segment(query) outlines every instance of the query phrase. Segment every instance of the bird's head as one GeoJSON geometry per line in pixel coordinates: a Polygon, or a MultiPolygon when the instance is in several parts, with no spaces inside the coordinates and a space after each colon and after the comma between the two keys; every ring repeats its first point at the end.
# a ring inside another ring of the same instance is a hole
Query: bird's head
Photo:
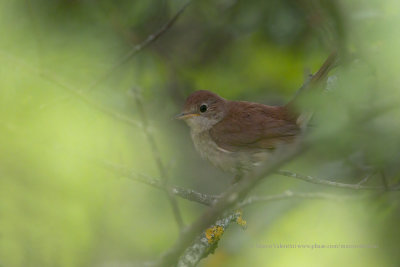
{"type": "Polygon", "coordinates": [[[226,111],[226,106],[227,100],[220,97],[214,93],[205,90],[201,90],[193,93],[187,98],[182,112],[175,117],[183,120],[191,127],[192,131],[199,132],[210,129],[214,125],[224,118],[226,111]]]}

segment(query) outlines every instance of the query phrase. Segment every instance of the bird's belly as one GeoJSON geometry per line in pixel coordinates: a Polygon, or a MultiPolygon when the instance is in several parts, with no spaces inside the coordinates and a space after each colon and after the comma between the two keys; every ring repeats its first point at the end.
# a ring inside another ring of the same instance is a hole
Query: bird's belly
{"type": "Polygon", "coordinates": [[[213,140],[209,134],[207,130],[203,132],[197,133],[192,132],[192,139],[194,143],[196,150],[200,153],[201,157],[208,160],[215,166],[222,169],[223,171],[230,172],[236,174],[251,169],[258,164],[266,159],[266,158],[270,153],[266,151],[260,152],[261,151],[253,152],[249,151],[243,152],[244,151],[235,152],[229,151],[222,148],[217,145],[213,140]]]}

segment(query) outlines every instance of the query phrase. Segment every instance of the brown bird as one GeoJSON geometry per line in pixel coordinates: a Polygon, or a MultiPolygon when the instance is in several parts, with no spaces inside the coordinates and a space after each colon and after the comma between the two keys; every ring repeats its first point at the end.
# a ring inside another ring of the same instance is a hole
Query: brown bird
{"type": "MultiPolygon", "coordinates": [[[[202,157],[208,159],[213,165],[236,175],[235,182],[244,174],[270,157],[273,151],[281,145],[293,142],[300,134],[305,122],[302,115],[292,110],[296,98],[284,106],[270,106],[262,104],[243,101],[233,101],[227,100],[209,91],[201,90],[193,93],[188,97],[184,105],[183,112],[176,117],[185,121],[191,129],[191,136],[196,149],[202,157]]],[[[314,87],[317,82],[323,80],[334,64],[336,53],[332,53],[320,69],[311,79],[309,88],[314,87]]]]}

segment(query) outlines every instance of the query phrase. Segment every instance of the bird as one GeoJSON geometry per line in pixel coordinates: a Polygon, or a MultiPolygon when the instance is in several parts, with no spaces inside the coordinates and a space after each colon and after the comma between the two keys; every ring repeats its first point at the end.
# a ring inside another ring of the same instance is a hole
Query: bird
{"type": "MultiPolygon", "coordinates": [[[[185,121],[190,128],[191,137],[196,150],[200,153],[201,157],[208,160],[215,166],[225,171],[235,175],[233,183],[237,182],[246,174],[272,157],[275,150],[281,146],[293,143],[301,135],[309,119],[305,119],[307,113],[297,112],[295,107],[298,95],[284,106],[272,106],[259,103],[243,101],[234,101],[225,99],[213,92],[205,90],[198,90],[188,96],[184,104],[182,112],[175,118],[185,121]]],[[[333,52],[314,76],[310,77],[310,88],[326,78],[327,74],[334,65],[337,53],[333,52]]]]}

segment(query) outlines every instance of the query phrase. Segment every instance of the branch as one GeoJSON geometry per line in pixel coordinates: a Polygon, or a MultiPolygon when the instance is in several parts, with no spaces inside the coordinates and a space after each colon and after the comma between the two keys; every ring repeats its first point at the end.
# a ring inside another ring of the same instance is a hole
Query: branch
{"type": "Polygon", "coordinates": [[[243,208],[250,205],[254,204],[263,203],[280,200],[285,199],[299,198],[300,199],[318,199],[336,201],[342,201],[350,199],[359,199],[364,198],[363,196],[345,195],[328,194],[319,192],[313,193],[309,193],[293,192],[288,190],[283,193],[274,195],[264,196],[252,196],[239,203],[237,207],[239,208],[243,208]]]}
{"type": "MultiPolygon", "coordinates": [[[[102,160],[96,160],[96,162],[101,164],[105,168],[117,173],[122,176],[127,178],[153,187],[158,189],[165,190],[165,188],[160,181],[161,179],[154,178],[144,174],[130,170],[128,170],[123,166],[117,164],[102,160]]],[[[204,194],[193,190],[176,186],[169,185],[169,190],[175,195],[187,200],[208,206],[211,206],[219,196],[213,195],[204,194]]]]}
{"type": "Polygon", "coordinates": [[[176,265],[180,257],[187,247],[189,247],[195,239],[197,235],[205,230],[208,226],[213,224],[225,211],[231,208],[239,201],[245,197],[262,179],[276,171],[279,167],[305,150],[307,146],[305,143],[300,144],[299,141],[294,144],[290,145],[276,151],[274,156],[265,165],[255,169],[251,176],[247,176],[242,179],[235,185],[228,189],[215,204],[208,209],[191,225],[186,229],[174,245],[166,252],[162,255],[157,263],[158,266],[167,266],[176,265]]]}
{"type": "Polygon", "coordinates": [[[72,94],[79,100],[98,110],[103,113],[131,126],[141,128],[142,124],[136,121],[129,116],[117,112],[112,109],[105,106],[101,103],[94,101],[81,90],[78,89],[73,86],[61,81],[59,77],[46,71],[43,71],[27,63],[23,60],[19,58],[0,49],[0,54],[13,60],[21,67],[41,77],[45,80],[54,84],[72,94]]]}
{"type": "MultiPolygon", "coordinates": [[[[283,193],[274,195],[264,196],[250,196],[236,206],[236,208],[243,208],[251,204],[255,204],[259,203],[291,198],[303,198],[335,200],[340,200],[353,198],[353,195],[349,196],[337,195],[321,193],[298,193],[288,190],[283,193]]],[[[128,170],[124,167],[107,161],[102,160],[101,162],[103,166],[112,171],[117,173],[122,176],[132,180],[138,182],[151,186],[158,189],[165,190],[159,178],[151,177],[145,174],[130,170],[128,170]]],[[[210,206],[218,200],[221,196],[201,193],[194,190],[173,185],[169,185],[173,194],[181,198],[207,206],[210,206]]],[[[327,181],[332,187],[332,184],[340,184],[340,187],[348,188],[354,190],[365,189],[362,185],[368,180],[369,176],[365,177],[362,181],[356,184],[346,184],[323,180],[309,176],[314,181],[322,181],[324,186],[327,181]]],[[[294,178],[302,176],[289,171],[277,171],[278,174],[294,178]]],[[[390,187],[392,191],[400,190],[400,185],[397,184],[390,187]]],[[[368,187],[368,189],[379,191],[383,190],[383,187],[368,187]]],[[[313,183],[320,184],[318,182],[313,183]]]]}
{"type": "Polygon", "coordinates": [[[143,125],[143,130],[147,138],[157,167],[160,173],[162,185],[167,193],[168,199],[171,205],[175,219],[177,223],[180,230],[183,229],[184,225],[180,211],[177,202],[171,189],[168,184],[169,177],[166,169],[162,161],[159,150],[153,135],[149,129],[149,125],[147,117],[142,101],[141,97],[136,90],[131,90],[135,94],[134,97],[140,118],[141,117],[143,125]]]}
{"type": "MultiPolygon", "coordinates": [[[[196,237],[192,245],[186,249],[180,258],[177,266],[196,266],[201,259],[205,258],[210,254],[214,253],[219,241],[223,234],[230,225],[235,222],[245,228],[247,223],[242,218],[242,212],[237,210],[232,212],[231,212],[224,216],[213,225],[196,237]]],[[[240,209],[249,205],[287,199],[299,198],[302,199],[317,199],[333,201],[344,201],[350,199],[361,199],[365,196],[343,195],[337,195],[321,193],[298,193],[288,190],[281,194],[265,196],[252,196],[241,202],[235,207],[240,209]]]]}
{"type": "Polygon", "coordinates": [[[183,254],[179,259],[177,266],[180,267],[189,267],[197,265],[201,259],[206,258],[209,254],[213,254],[218,245],[219,241],[224,233],[231,223],[236,222],[241,218],[242,214],[239,210],[231,213],[216,221],[215,224],[210,227],[204,232],[197,236],[192,245],[185,250],[183,254]]]}
{"type": "MultiPolygon", "coordinates": [[[[315,193],[309,193],[293,192],[289,190],[280,194],[265,196],[251,196],[240,202],[234,208],[243,208],[250,205],[286,199],[300,198],[301,199],[317,199],[335,201],[356,200],[364,198],[368,196],[340,195],[328,194],[319,192],[315,193]]],[[[206,257],[215,250],[219,240],[220,235],[216,241],[210,243],[205,231],[204,231],[196,237],[191,245],[185,249],[182,255],[179,259],[178,266],[194,266],[202,259],[206,257]]],[[[177,196],[206,205],[211,205],[219,200],[220,196],[206,195],[189,189],[173,186],[172,185],[171,190],[177,196]]],[[[150,177],[146,175],[130,171],[128,174],[124,171],[121,172],[122,167],[111,164],[112,168],[130,179],[141,182],[162,190],[166,190],[165,189],[159,180],[150,177]]],[[[221,219],[216,221],[208,230],[213,229],[216,227],[222,227],[221,232],[223,233],[227,227],[239,217],[237,211],[229,214],[221,219]]],[[[158,262],[148,264],[153,267],[154,264],[164,266],[165,258],[169,254],[165,254],[163,258],[158,262]]],[[[238,198],[233,193],[234,198],[238,198]]],[[[169,251],[171,254],[173,251],[169,251]]]]}
{"type": "Polygon", "coordinates": [[[101,77],[97,80],[89,87],[88,92],[94,88],[103,81],[105,80],[121,66],[132,58],[142,50],[154,42],[158,39],[171,28],[188,6],[193,0],[188,0],[177,12],[172,18],[157,31],[149,36],[142,42],[134,46],[129,50],[125,56],[124,56],[101,77]]]}
{"type": "Polygon", "coordinates": [[[292,99],[288,102],[286,106],[291,107],[293,107],[298,100],[300,96],[304,94],[304,91],[309,91],[307,90],[318,88],[319,85],[326,80],[330,71],[331,70],[336,66],[338,59],[337,51],[333,51],[328,57],[323,64],[319,69],[314,75],[307,75],[307,76],[304,83],[297,91],[292,99]]]}
{"type": "Polygon", "coordinates": [[[208,206],[210,206],[220,197],[216,195],[211,195],[200,193],[196,191],[190,189],[174,186],[172,188],[172,192],[180,197],[190,201],[199,203],[208,206]]]}
{"type": "Polygon", "coordinates": [[[399,190],[400,186],[400,182],[394,185],[386,187],[384,186],[371,186],[363,185],[363,181],[360,182],[362,183],[354,184],[348,184],[331,181],[304,175],[285,170],[280,170],[276,173],[287,177],[290,177],[298,179],[312,183],[326,185],[334,187],[346,188],[358,190],[382,190],[395,191],[399,190]]]}
{"type": "Polygon", "coordinates": [[[142,128],[142,124],[134,120],[130,117],[121,113],[117,112],[112,109],[105,106],[101,103],[97,102],[93,100],[89,97],[84,92],[66,84],[62,82],[54,75],[52,75],[46,72],[39,72],[39,76],[40,75],[47,80],[68,91],[74,95],[79,99],[85,103],[104,113],[105,114],[110,116],[114,118],[131,126],[142,128]]]}
{"type": "MultiPolygon", "coordinates": [[[[104,106],[100,103],[95,102],[90,98],[81,90],[76,89],[72,86],[69,86],[62,82],[53,75],[51,75],[48,73],[30,66],[24,62],[14,57],[12,58],[21,62],[23,66],[37,73],[44,78],[49,81],[57,85],[62,88],[66,89],[84,102],[92,106],[108,115],[113,117],[118,120],[133,126],[137,127],[141,127],[141,124],[130,118],[130,117],[120,113],[116,112],[112,109],[104,106]]],[[[153,34],[149,35],[144,41],[139,44],[135,45],[124,57],[120,59],[118,63],[113,66],[104,76],[97,80],[91,85],[87,91],[89,91],[95,87],[101,82],[111,75],[117,68],[126,62],[137,54],[142,50],[154,42],[170,29],[193,0],[188,0],[177,12],[172,18],[157,31],[153,34]]],[[[12,57],[8,53],[7,56],[12,57]]]]}

